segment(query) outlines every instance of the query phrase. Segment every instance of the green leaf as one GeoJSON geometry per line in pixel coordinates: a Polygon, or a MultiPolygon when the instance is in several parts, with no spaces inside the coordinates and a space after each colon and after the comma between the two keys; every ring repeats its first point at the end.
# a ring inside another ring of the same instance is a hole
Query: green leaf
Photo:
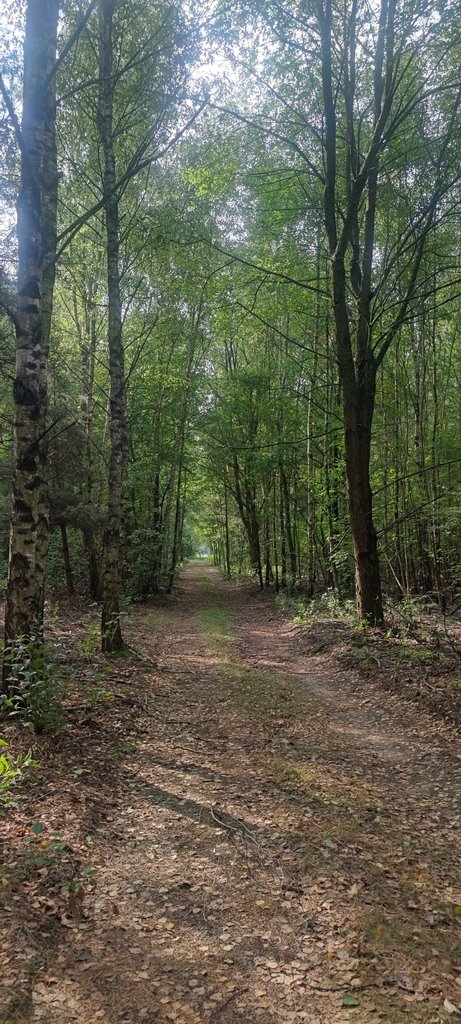
{"type": "Polygon", "coordinates": [[[359,1001],[354,996],[349,993],[346,993],[343,998],[342,1003],[343,1007],[359,1007],[359,1001]]]}
{"type": "Polygon", "coordinates": [[[39,822],[35,822],[32,826],[31,831],[32,831],[34,835],[38,835],[42,834],[45,830],[45,826],[43,824],[39,822]]]}

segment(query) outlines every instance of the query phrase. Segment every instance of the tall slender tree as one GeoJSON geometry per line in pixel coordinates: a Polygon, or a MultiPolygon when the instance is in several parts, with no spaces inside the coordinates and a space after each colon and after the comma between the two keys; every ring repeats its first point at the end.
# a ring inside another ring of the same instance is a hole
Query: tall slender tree
{"type": "MultiPolygon", "coordinates": [[[[16,365],[14,387],[15,419],[15,445],[12,511],[5,623],[5,642],[8,650],[20,637],[41,645],[43,636],[43,609],[46,561],[49,531],[49,510],[47,468],[47,372],[54,283],[57,211],[56,90],[56,55],[59,0],[30,0],[27,6],[24,45],[23,110],[21,126],[17,125],[21,164],[21,182],[18,203],[18,283],[17,306],[14,316],[16,331],[16,365]]],[[[10,661],[4,658],[4,679],[7,686],[10,661]]],[[[15,122],[14,108],[11,104],[11,116],[15,122]]]]}
{"type": "Polygon", "coordinates": [[[127,452],[126,391],[122,330],[122,313],[119,263],[120,251],[119,200],[117,188],[117,176],[114,140],[114,100],[113,25],[115,0],[101,0],[99,11],[99,95],[98,122],[99,136],[103,157],[103,194],[105,221],[108,307],[108,342],[110,385],[110,436],[109,491],[107,521],[104,537],[103,595],[102,614],[102,647],[105,652],[114,652],[123,646],[119,609],[120,545],[122,514],[122,491],[127,452]]]}

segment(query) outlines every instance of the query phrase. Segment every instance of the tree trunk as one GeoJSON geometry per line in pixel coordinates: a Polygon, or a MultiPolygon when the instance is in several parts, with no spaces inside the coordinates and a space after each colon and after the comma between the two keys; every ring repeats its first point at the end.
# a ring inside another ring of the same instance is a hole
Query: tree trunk
{"type": "Polygon", "coordinates": [[[225,477],[224,480],[224,518],[225,540],[225,565],[226,575],[229,580],[231,577],[231,555],[230,542],[229,521],[228,498],[227,482],[225,477]]]}
{"type": "Polygon", "coordinates": [[[246,519],[246,527],[249,546],[250,562],[252,568],[256,571],[260,588],[263,589],[263,581],[261,557],[259,529],[259,523],[255,517],[251,516],[246,519]]]}
{"type": "Polygon", "coordinates": [[[280,538],[281,560],[281,564],[280,583],[283,589],[287,584],[287,564],[286,551],[285,528],[283,505],[283,496],[281,492],[281,486],[280,489],[279,515],[280,529],[280,538]]]}
{"type": "Polygon", "coordinates": [[[178,472],[177,489],[175,509],[175,516],[172,547],[170,567],[167,590],[168,594],[172,592],[178,558],[181,515],[181,495],[182,473],[182,465],[180,465],[178,472]]]}
{"type": "Polygon", "coordinates": [[[285,531],[288,547],[290,570],[290,586],[294,585],[297,575],[297,563],[295,543],[292,526],[292,522],[290,500],[290,495],[287,477],[281,461],[279,467],[281,486],[281,497],[283,501],[284,509],[284,513],[285,531]]]}
{"type": "Polygon", "coordinates": [[[170,552],[170,538],[172,523],[171,524],[177,476],[180,476],[183,457],[186,427],[190,401],[190,392],[198,330],[202,310],[201,304],[192,312],[186,365],[184,373],[184,379],[174,445],[171,460],[170,474],[167,487],[163,514],[164,536],[162,544],[161,557],[162,562],[161,571],[168,571],[170,552]]]}
{"type": "Polygon", "coordinates": [[[269,500],[270,488],[268,488],[265,504],[264,521],[264,526],[265,574],[265,586],[269,587],[273,578],[271,553],[270,538],[269,506],[269,500]]]}
{"type": "Polygon", "coordinates": [[[314,547],[315,525],[315,512],[313,486],[314,486],[314,459],[312,434],[313,430],[313,419],[312,396],[314,381],[312,380],[309,387],[307,421],[307,570],[306,593],[308,598],[312,598],[315,590],[315,570],[314,547]]]}
{"type": "Polygon", "coordinates": [[[63,557],[65,572],[67,589],[69,598],[72,599],[75,595],[75,588],[73,578],[67,534],[67,529],[64,523],[60,527],[61,533],[63,557]]]}
{"type": "Polygon", "coordinates": [[[80,321],[76,287],[73,293],[74,320],[76,325],[80,347],[82,370],[82,385],[81,410],[85,433],[86,461],[86,486],[90,523],[83,531],[83,540],[88,562],[88,580],[91,599],[98,602],[102,600],[102,582],[101,533],[92,523],[95,513],[95,476],[93,430],[94,408],[94,381],[97,341],[96,306],[96,279],[91,273],[85,282],[83,291],[84,313],[84,323],[83,328],[80,321]]]}
{"type": "MultiPolygon", "coordinates": [[[[374,399],[374,384],[370,380],[364,388],[364,394],[359,396],[354,404],[349,400],[344,402],[346,469],[348,488],[348,503],[354,551],[356,598],[359,616],[374,625],[383,623],[383,609],[380,576],[380,570],[376,532],[373,521],[372,496],[369,471],[370,461],[371,428],[374,399]]],[[[374,381],[374,369],[372,375],[374,381]]]]}
{"type": "Polygon", "coordinates": [[[277,519],[276,496],[276,481],[274,476],[273,491],[273,510],[272,523],[273,541],[274,551],[275,573],[275,585],[276,593],[278,593],[280,588],[279,571],[278,549],[277,538],[277,519]]]}
{"type": "Polygon", "coordinates": [[[99,603],[102,599],[101,557],[99,530],[97,532],[91,524],[83,530],[83,538],[84,548],[87,556],[89,593],[92,600],[99,603]]]}
{"type": "Polygon", "coordinates": [[[337,208],[338,150],[334,80],[332,64],[332,6],[330,0],[324,6],[319,4],[318,12],[322,54],[322,81],[325,123],[325,169],[324,218],[330,254],[336,349],[342,389],[349,513],[354,553],[357,609],[360,617],[375,625],[384,622],[377,541],[372,515],[372,493],[370,483],[370,454],[372,421],[376,389],[377,364],[373,352],[371,332],[372,275],[380,141],[389,101],[387,96],[383,106],[383,64],[385,39],[388,45],[386,76],[392,65],[392,18],[386,36],[386,5],[381,6],[380,31],[375,52],[374,85],[374,117],[375,131],[372,142],[359,174],[353,122],[350,105],[355,63],[355,40],[353,32],[350,39],[349,66],[345,76],[348,143],[346,162],[346,216],[340,219],[337,208]],[[356,300],[356,320],[353,329],[350,319],[346,281],[345,255],[351,249],[351,288],[356,300]],[[362,231],[362,258],[360,263],[359,229],[359,207],[365,191],[367,199],[362,231]],[[355,353],[352,344],[352,329],[355,330],[355,353]]]}
{"type": "Polygon", "coordinates": [[[152,491],[152,503],[151,522],[153,537],[152,543],[153,547],[150,578],[147,590],[156,593],[158,592],[160,583],[162,551],[162,535],[163,531],[162,518],[160,475],[159,469],[156,469],[154,476],[152,491]]]}
{"type": "Polygon", "coordinates": [[[246,478],[245,483],[245,497],[243,496],[240,479],[241,477],[240,468],[236,454],[234,452],[233,463],[235,490],[235,495],[241,519],[244,526],[248,542],[250,562],[252,569],[256,571],[261,591],[263,587],[263,581],[259,532],[259,523],[255,511],[256,496],[254,488],[246,478]]]}
{"type": "MultiPolygon", "coordinates": [[[[55,268],[57,197],[57,168],[55,126],[56,99],[54,70],[59,6],[58,0],[36,0],[27,6],[24,48],[24,71],[20,193],[18,201],[18,298],[16,320],[16,365],[14,386],[15,416],[15,452],[9,560],[5,623],[5,644],[12,645],[20,636],[40,644],[43,640],[43,614],[45,573],[49,533],[49,508],[47,470],[47,370],[55,268]]],[[[9,668],[5,661],[4,670],[5,686],[9,668]]]]}
{"type": "Polygon", "coordinates": [[[313,597],[315,589],[315,515],[314,484],[314,449],[313,434],[314,412],[314,394],[317,387],[317,366],[320,341],[321,307],[320,289],[321,269],[321,241],[319,232],[317,244],[316,271],[316,282],[318,290],[316,298],[315,328],[314,339],[314,350],[308,390],[307,422],[306,426],[307,442],[307,575],[306,593],[309,598],[313,597]]]}
{"type": "Polygon", "coordinates": [[[123,648],[119,607],[120,555],[122,512],[122,489],[127,450],[126,398],[119,265],[119,203],[116,191],[116,169],[113,139],[113,103],[114,81],[113,77],[112,28],[115,0],[102,0],[99,15],[99,72],[100,76],[98,122],[100,141],[104,157],[103,184],[107,262],[109,370],[110,376],[110,436],[109,489],[107,523],[104,536],[103,600],[102,617],[102,649],[106,654],[123,648]]]}

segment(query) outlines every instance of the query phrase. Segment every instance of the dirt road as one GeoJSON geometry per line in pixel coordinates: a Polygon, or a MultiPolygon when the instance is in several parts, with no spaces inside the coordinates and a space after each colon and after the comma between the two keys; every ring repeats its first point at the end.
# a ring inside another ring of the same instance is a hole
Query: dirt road
{"type": "Polygon", "coordinates": [[[98,820],[91,839],[94,876],[79,915],[70,914],[45,968],[35,975],[27,1015],[6,1020],[41,1020],[49,1024],[141,1024],[288,1024],[293,1021],[320,1024],[456,1020],[461,1000],[461,902],[459,864],[460,751],[454,734],[414,707],[337,669],[334,645],[308,645],[304,631],[283,622],[268,599],[220,578],[213,568],[195,562],[183,572],[176,602],[160,609],[147,605],[135,611],[129,626],[131,643],[142,654],[143,680],[129,683],[143,706],[122,742],[123,752],[113,776],[110,802],[102,794],[98,820]]]}

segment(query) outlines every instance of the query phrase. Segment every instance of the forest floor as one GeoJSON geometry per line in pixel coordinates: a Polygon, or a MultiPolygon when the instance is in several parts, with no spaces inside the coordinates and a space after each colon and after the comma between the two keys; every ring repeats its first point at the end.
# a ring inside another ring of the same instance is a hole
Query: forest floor
{"type": "MultiPolygon", "coordinates": [[[[0,1024],[95,1024],[298,1024],[457,1021],[461,1012],[461,888],[459,849],[461,750],[455,726],[375,679],[383,658],[367,638],[367,672],[345,652],[340,625],[297,626],[285,620],[266,596],[222,579],[212,567],[193,563],[183,572],[175,601],[132,608],[124,625],[130,648],[125,656],[108,662],[97,653],[96,620],[79,609],[52,627],[73,681],[67,697],[65,726],[57,736],[22,737],[23,748],[32,742],[37,764],[29,784],[19,787],[0,819],[6,859],[0,881],[2,957],[0,987],[0,1024]]],[[[11,726],[11,742],[18,742],[18,726],[11,726]]]]}

